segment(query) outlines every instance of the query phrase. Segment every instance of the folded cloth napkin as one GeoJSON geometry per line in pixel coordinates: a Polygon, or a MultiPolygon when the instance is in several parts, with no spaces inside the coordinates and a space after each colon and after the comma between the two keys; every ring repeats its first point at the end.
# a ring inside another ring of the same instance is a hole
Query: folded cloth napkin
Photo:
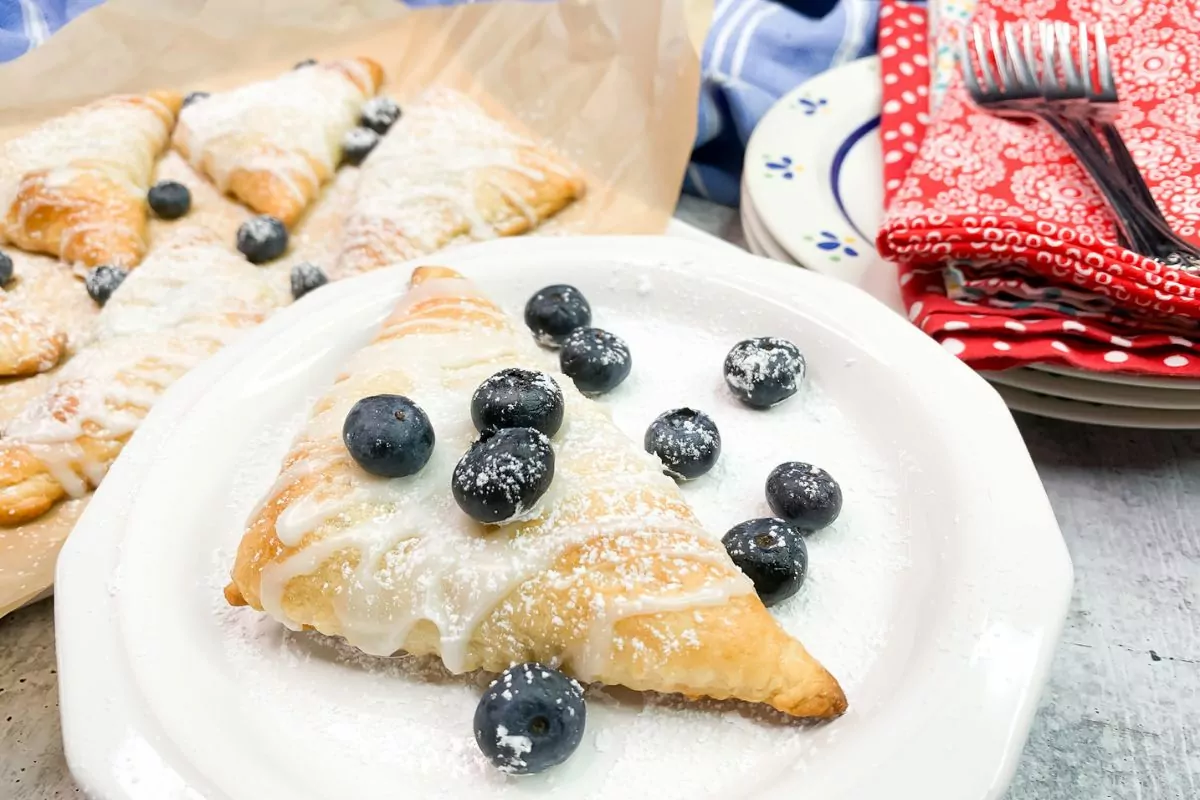
{"type": "MultiPolygon", "coordinates": [[[[1042,361],[1093,370],[1200,378],[1200,277],[1131,253],[1116,244],[1115,227],[1099,195],[1066,149],[1046,127],[1002,120],[974,107],[956,74],[951,77],[941,106],[933,111],[918,154],[898,185],[894,169],[884,181],[892,198],[877,242],[883,255],[899,263],[902,292],[912,320],[977,369],[999,369],[1042,361]]],[[[1104,24],[1114,56],[1122,102],[1121,131],[1169,221],[1180,235],[1200,243],[1200,22],[1191,0],[1137,0],[1136,7],[1086,0],[979,0],[976,21],[1055,20],[1104,24]]],[[[899,70],[900,61],[884,66],[884,135],[908,121],[914,132],[905,141],[922,138],[919,115],[929,107],[902,101],[913,82],[899,70]]],[[[896,155],[898,138],[884,143],[885,159],[902,165],[905,155],[896,155]]],[[[949,46],[943,14],[932,47],[949,46]]],[[[890,53],[891,37],[884,17],[880,41],[881,53],[890,53]]]]}

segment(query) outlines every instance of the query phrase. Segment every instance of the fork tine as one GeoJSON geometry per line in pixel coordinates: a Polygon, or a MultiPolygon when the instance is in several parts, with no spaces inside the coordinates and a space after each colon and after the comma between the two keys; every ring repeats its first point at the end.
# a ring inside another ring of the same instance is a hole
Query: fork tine
{"type": "Polygon", "coordinates": [[[1027,54],[1023,52],[1017,34],[1017,27],[1012,23],[1005,23],[1004,30],[1005,43],[1009,62],[1015,74],[1017,82],[1024,88],[1028,88],[1035,82],[1032,73],[1032,63],[1027,59],[1027,54]]]}
{"type": "Polygon", "coordinates": [[[1078,39],[1079,63],[1085,97],[1092,98],[1094,93],[1093,88],[1091,61],[1089,51],[1089,36],[1086,24],[1081,22],[1078,26],[1078,39]]]}
{"type": "Polygon", "coordinates": [[[991,92],[997,90],[998,85],[992,74],[988,56],[989,52],[988,47],[985,41],[983,27],[976,25],[972,25],[974,42],[977,59],[977,67],[983,81],[985,90],[991,92]]]}
{"type": "Polygon", "coordinates": [[[1009,61],[1006,57],[1006,49],[1001,43],[999,25],[993,20],[989,25],[988,30],[989,43],[996,66],[997,76],[1003,91],[1012,92],[1015,77],[1009,67],[1009,61]]]}
{"type": "Polygon", "coordinates": [[[1056,33],[1058,40],[1060,60],[1062,64],[1063,75],[1065,83],[1068,88],[1079,86],[1080,80],[1071,47],[1071,29],[1068,23],[1055,23],[1056,33]]]}
{"type": "Polygon", "coordinates": [[[1042,66],[1040,86],[1043,94],[1048,95],[1058,90],[1054,46],[1054,31],[1049,23],[1039,23],[1039,37],[1041,41],[1041,54],[1042,66]]]}
{"type": "Polygon", "coordinates": [[[964,82],[969,94],[977,101],[981,99],[983,92],[977,78],[972,56],[969,32],[965,26],[960,33],[960,57],[964,82]]]}
{"type": "Polygon", "coordinates": [[[1098,23],[1095,26],[1095,47],[1097,63],[1097,70],[1101,92],[1111,95],[1115,100],[1116,94],[1115,81],[1103,25],[1098,23]]]}

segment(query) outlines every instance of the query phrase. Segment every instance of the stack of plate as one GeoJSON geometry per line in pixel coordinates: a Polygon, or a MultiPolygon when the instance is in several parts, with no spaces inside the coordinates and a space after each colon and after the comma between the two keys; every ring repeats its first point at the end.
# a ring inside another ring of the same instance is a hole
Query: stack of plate
{"type": "MultiPolygon", "coordinates": [[[[743,176],[741,214],[746,241],[754,253],[801,266],[854,283],[901,314],[903,310],[893,266],[882,260],[872,244],[883,215],[882,152],[880,137],[881,85],[878,59],[868,57],[822,74],[785,95],[762,119],[748,144],[743,176]]],[[[1104,374],[1041,365],[986,375],[1012,409],[1034,414],[1089,423],[1144,428],[1200,429],[1200,381],[1104,374]]]]}

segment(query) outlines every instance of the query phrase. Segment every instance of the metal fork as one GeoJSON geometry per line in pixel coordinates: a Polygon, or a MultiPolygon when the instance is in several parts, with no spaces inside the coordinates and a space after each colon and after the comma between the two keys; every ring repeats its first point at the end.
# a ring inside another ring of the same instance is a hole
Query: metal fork
{"type": "Polygon", "coordinates": [[[993,23],[987,28],[975,24],[963,30],[961,44],[964,84],[976,104],[987,111],[1004,117],[1042,121],[1054,130],[1070,149],[1106,200],[1116,220],[1123,245],[1138,251],[1148,246],[1128,206],[1123,187],[1113,180],[1110,163],[1102,151],[1088,146],[1084,140],[1068,135],[1068,119],[1050,109],[1042,95],[1042,87],[1032,65],[1038,62],[1030,56],[1034,54],[1031,31],[1026,28],[1023,49],[1013,28],[1007,27],[1002,43],[999,25],[993,23]]]}
{"type": "Polygon", "coordinates": [[[1043,82],[1054,82],[1056,91],[1045,93],[1052,105],[1058,100],[1066,116],[1077,121],[1068,133],[1086,139],[1090,145],[1104,149],[1099,134],[1111,154],[1111,161],[1126,186],[1126,194],[1140,216],[1142,234],[1150,247],[1146,254],[1173,264],[1190,268],[1200,266],[1200,250],[1174,232],[1155,200],[1138,167],[1114,123],[1119,113],[1117,90],[1103,26],[1097,23],[1093,28],[1097,85],[1092,78],[1091,38],[1086,24],[1072,26],[1065,23],[1042,25],[1043,82]],[[1057,42],[1058,65],[1054,62],[1057,42]]]}
{"type": "Polygon", "coordinates": [[[994,22],[987,30],[976,24],[963,33],[964,83],[978,105],[998,115],[1038,119],[1053,129],[1070,149],[1105,198],[1116,220],[1122,244],[1138,253],[1187,267],[1200,264],[1200,251],[1174,233],[1160,212],[1111,119],[1115,116],[1116,91],[1102,29],[1097,42],[1100,82],[1098,89],[1092,82],[1086,27],[1079,43],[1080,57],[1078,64],[1073,57],[1069,25],[1040,24],[1037,48],[1031,25],[1005,25],[1002,43],[999,28],[994,22]],[[1091,125],[1095,121],[1113,152],[1112,157],[1091,125]],[[995,63],[995,77],[990,64],[995,63]]]}

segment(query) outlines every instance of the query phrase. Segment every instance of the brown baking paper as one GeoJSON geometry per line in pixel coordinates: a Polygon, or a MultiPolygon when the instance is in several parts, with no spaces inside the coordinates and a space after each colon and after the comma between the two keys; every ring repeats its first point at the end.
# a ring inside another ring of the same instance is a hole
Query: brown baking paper
{"type": "MultiPolygon", "coordinates": [[[[49,116],[107,94],[166,88],[218,90],[276,74],[302,58],[366,55],[384,65],[387,79],[382,91],[404,103],[434,84],[463,90],[492,114],[546,139],[585,170],[588,195],[539,229],[539,233],[662,233],[673,210],[693,139],[699,79],[698,52],[710,15],[712,0],[564,0],[558,3],[503,2],[411,11],[394,0],[111,0],[69,24],[42,47],[0,68],[0,139],[8,138],[49,116]]],[[[52,584],[55,557],[88,498],[63,503],[33,524],[0,530],[0,616],[43,594],[52,584]]],[[[95,315],[80,283],[52,259],[13,253],[18,279],[10,291],[54,316],[79,340],[95,315]]],[[[288,257],[269,267],[284,282],[291,264],[303,258],[328,264],[357,175],[344,168],[294,232],[288,257]]],[[[248,212],[218,195],[174,153],[159,164],[158,175],[186,182],[193,191],[194,211],[189,215],[229,237],[248,212]]],[[[0,427],[50,381],[44,375],[0,384],[0,427]]],[[[164,231],[164,223],[151,222],[151,243],[164,231]]]]}

